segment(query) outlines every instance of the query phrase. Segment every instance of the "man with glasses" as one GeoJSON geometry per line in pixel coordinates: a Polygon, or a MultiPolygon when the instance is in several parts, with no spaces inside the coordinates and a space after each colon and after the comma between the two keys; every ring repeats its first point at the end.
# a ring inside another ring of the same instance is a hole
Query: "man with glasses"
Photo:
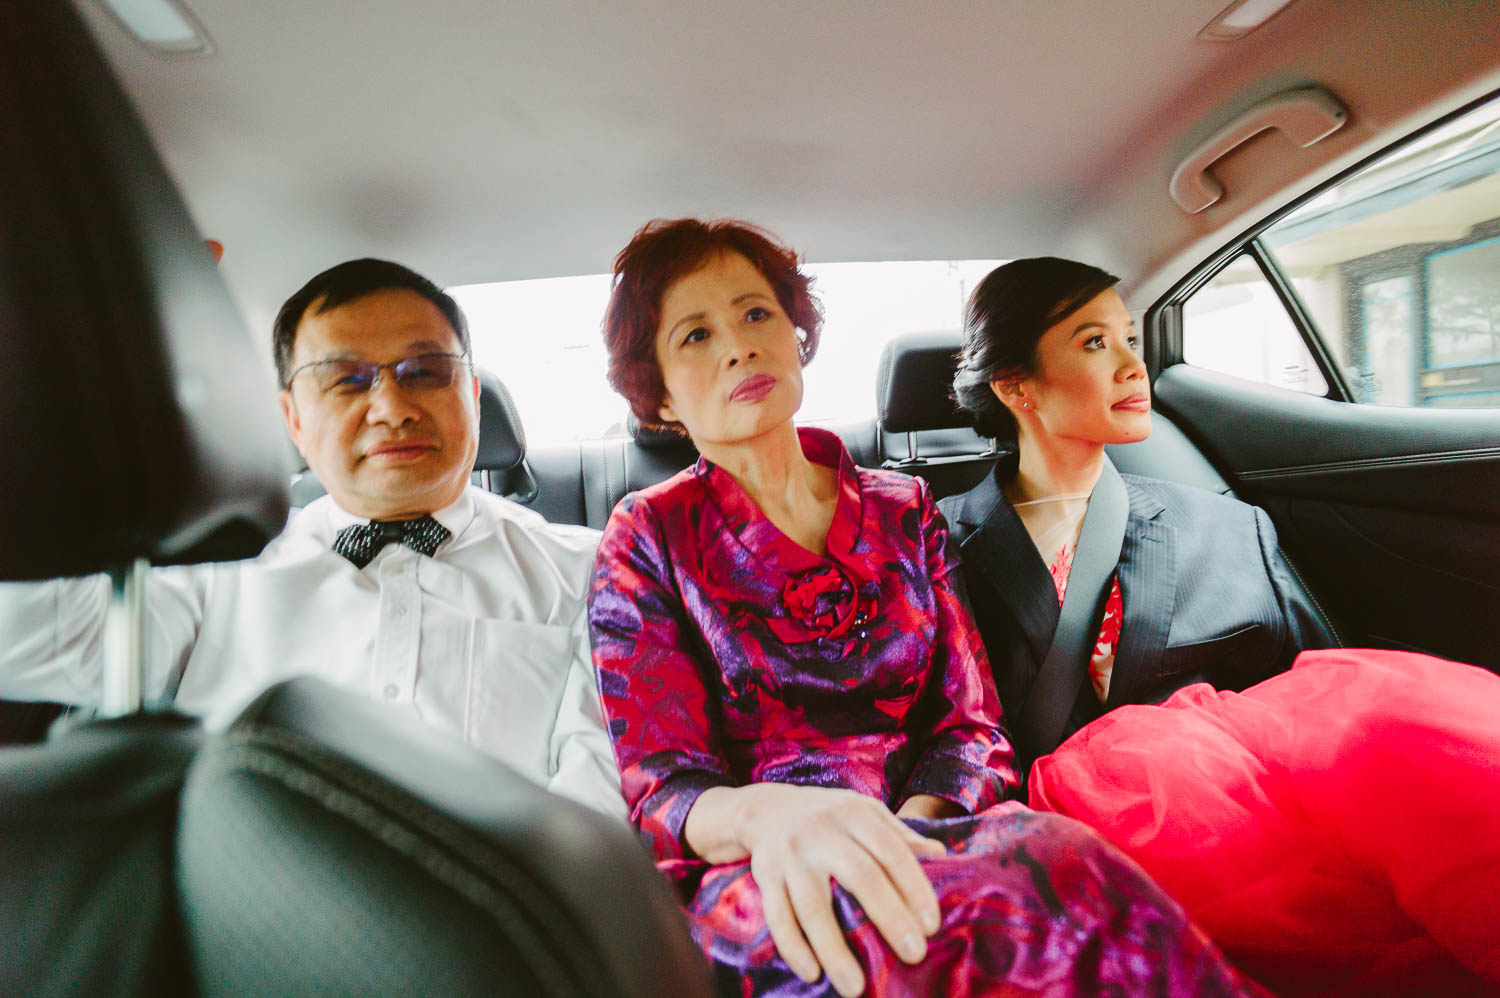
{"type": "MultiPolygon", "coordinates": [[[[590,665],[584,605],[598,534],[583,527],[549,524],[536,514],[469,484],[478,444],[478,382],[471,369],[468,332],[458,305],[436,285],[397,263],[363,258],[321,272],[287,300],[274,322],[274,347],[282,410],[292,439],[328,494],[293,515],[284,533],[251,562],[155,569],[149,585],[146,692],[217,725],[227,722],[264,688],[291,675],[309,674],[414,712],[431,725],[494,755],[545,786],[619,817],[624,815],[617,771],[602,721],[590,665]]],[[[98,696],[100,635],[107,589],[101,577],[0,588],[0,696],[88,704],[98,696]]]]}

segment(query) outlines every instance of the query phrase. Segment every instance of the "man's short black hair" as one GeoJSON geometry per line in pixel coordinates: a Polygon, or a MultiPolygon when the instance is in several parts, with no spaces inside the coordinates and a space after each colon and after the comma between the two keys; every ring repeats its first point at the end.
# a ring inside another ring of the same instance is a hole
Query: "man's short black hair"
{"type": "Polygon", "coordinates": [[[282,387],[287,387],[297,328],[310,308],[318,315],[382,290],[403,289],[415,292],[433,303],[445,317],[459,340],[462,354],[470,353],[470,339],[463,313],[453,298],[428,279],[397,263],[373,258],[363,258],[339,264],[318,274],[285,301],[277,315],[273,327],[273,347],[279,382],[282,387]]]}

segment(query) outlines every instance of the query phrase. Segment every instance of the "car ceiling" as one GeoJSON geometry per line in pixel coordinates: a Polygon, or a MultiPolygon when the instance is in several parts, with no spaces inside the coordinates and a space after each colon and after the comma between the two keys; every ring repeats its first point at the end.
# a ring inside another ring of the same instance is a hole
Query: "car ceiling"
{"type": "Polygon", "coordinates": [[[279,302],[316,270],[356,255],[395,257],[446,285],[602,272],[638,225],[653,217],[704,214],[745,217],[777,231],[814,261],[987,258],[1053,253],[1079,256],[1115,269],[1139,295],[1152,295],[1275,203],[1371,153],[1392,134],[1500,87],[1500,46],[1475,40],[1500,37],[1500,5],[1488,0],[1354,4],[1299,0],[1267,25],[1230,44],[1195,37],[1228,0],[926,2],[661,0],[648,4],[369,0],[356,5],[280,0],[187,0],[217,48],[209,58],[157,56],[136,43],[92,0],[76,0],[146,121],[204,234],[225,243],[224,272],[252,322],[264,329],[279,302]],[[1186,150],[1260,98],[1309,83],[1323,84],[1350,108],[1350,124],[1320,145],[1301,151],[1273,133],[1258,138],[1216,170],[1231,194],[1209,211],[1188,217],[1167,198],[1167,178],[1186,150]]]}

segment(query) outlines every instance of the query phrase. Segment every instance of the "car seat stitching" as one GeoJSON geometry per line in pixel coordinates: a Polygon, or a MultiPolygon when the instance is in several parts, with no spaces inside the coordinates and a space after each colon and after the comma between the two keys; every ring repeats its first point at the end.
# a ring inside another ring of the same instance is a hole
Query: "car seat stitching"
{"type": "MultiPolygon", "coordinates": [[[[213,759],[226,772],[236,768],[268,777],[355,825],[382,844],[405,857],[488,914],[513,938],[526,941],[518,950],[538,963],[532,968],[554,994],[573,995],[579,982],[568,979],[568,965],[551,953],[545,939],[530,927],[535,921],[568,921],[532,883],[522,870],[501,853],[455,835],[448,822],[434,822],[432,813],[400,791],[364,772],[327,757],[302,738],[265,728],[229,735],[227,744],[213,759]],[[277,753],[292,756],[294,763],[277,753]]],[[[553,938],[567,938],[586,944],[574,925],[553,925],[553,938]]],[[[577,962],[576,968],[602,966],[598,956],[577,962]]]]}

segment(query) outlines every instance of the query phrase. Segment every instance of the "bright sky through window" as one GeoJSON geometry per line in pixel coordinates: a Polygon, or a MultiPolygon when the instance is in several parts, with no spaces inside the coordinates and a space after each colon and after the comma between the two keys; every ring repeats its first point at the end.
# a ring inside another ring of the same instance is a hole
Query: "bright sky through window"
{"type": "MultiPolygon", "coordinates": [[[[605,379],[606,361],[599,326],[610,290],[607,274],[578,277],[462,286],[449,289],[469,318],[476,363],[498,374],[513,394],[531,444],[557,443],[622,433],[626,407],[605,379]]],[[[873,418],[875,374],[882,347],[898,333],[961,328],[964,302],[971,288],[1000,261],[922,261],[808,265],[826,316],[819,353],[806,372],[804,402],[798,422],[853,420],[873,418]]]]}

